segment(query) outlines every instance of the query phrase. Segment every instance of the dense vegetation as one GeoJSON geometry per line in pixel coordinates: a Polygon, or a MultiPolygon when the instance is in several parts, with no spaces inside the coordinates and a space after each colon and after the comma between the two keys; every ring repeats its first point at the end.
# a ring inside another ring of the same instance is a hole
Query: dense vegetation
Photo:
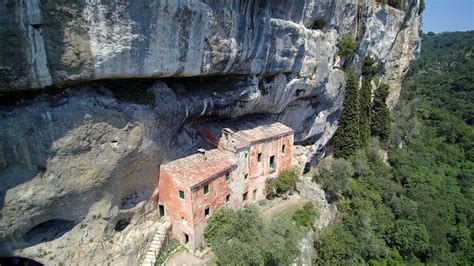
{"type": "Polygon", "coordinates": [[[266,183],[267,193],[267,198],[270,199],[280,196],[288,192],[292,192],[294,189],[298,180],[299,174],[297,170],[293,168],[289,168],[291,169],[286,169],[280,172],[276,178],[268,179],[266,183]]]}
{"type": "Polygon", "coordinates": [[[334,147],[336,156],[346,158],[354,155],[358,147],[359,149],[359,104],[358,81],[357,76],[351,71],[347,71],[347,79],[345,89],[345,98],[341,115],[338,121],[338,128],[334,137],[334,147]]]}
{"type": "Polygon", "coordinates": [[[312,203],[306,203],[303,207],[290,216],[279,216],[272,219],[270,224],[266,224],[259,209],[254,205],[247,205],[236,212],[228,208],[222,208],[212,216],[206,226],[204,234],[207,242],[211,245],[220,265],[289,265],[295,261],[300,253],[299,242],[302,238],[305,232],[310,228],[317,214],[315,207],[312,203]]]}
{"type": "MultiPolygon", "coordinates": [[[[368,263],[372,265],[386,265],[424,263],[446,265],[471,265],[474,261],[474,114],[474,32],[423,35],[421,57],[414,63],[404,84],[400,101],[393,115],[390,141],[388,148],[390,166],[381,160],[379,141],[373,138],[368,149],[360,150],[345,159],[327,159],[319,165],[315,179],[323,184],[326,190],[332,193],[341,212],[341,220],[333,226],[322,232],[316,243],[317,253],[314,259],[317,264],[349,264],[368,263]]],[[[373,111],[378,112],[375,107],[377,96],[375,95],[373,111]]]]}
{"type": "Polygon", "coordinates": [[[383,84],[378,89],[372,101],[372,83],[376,76],[377,72],[377,68],[375,61],[372,57],[367,56],[364,60],[362,68],[362,83],[359,90],[359,80],[355,74],[351,69],[346,69],[346,75],[345,98],[341,115],[338,121],[338,128],[335,134],[334,143],[335,156],[341,158],[349,158],[355,155],[358,148],[367,149],[371,135],[378,136],[383,142],[387,141],[390,131],[390,113],[385,103],[388,95],[388,86],[383,84]],[[374,127],[377,127],[374,132],[374,127]]]}

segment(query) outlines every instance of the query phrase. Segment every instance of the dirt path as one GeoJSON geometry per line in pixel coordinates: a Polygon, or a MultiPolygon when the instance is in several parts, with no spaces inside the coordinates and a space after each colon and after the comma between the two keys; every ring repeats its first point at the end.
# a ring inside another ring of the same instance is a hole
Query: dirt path
{"type": "Polygon", "coordinates": [[[272,202],[270,206],[266,208],[263,208],[263,213],[264,217],[267,222],[271,221],[271,219],[277,215],[288,212],[297,210],[298,209],[302,207],[308,200],[295,193],[295,194],[292,195],[287,198],[289,199],[284,200],[280,198],[276,199],[275,198],[275,202],[272,202]]]}

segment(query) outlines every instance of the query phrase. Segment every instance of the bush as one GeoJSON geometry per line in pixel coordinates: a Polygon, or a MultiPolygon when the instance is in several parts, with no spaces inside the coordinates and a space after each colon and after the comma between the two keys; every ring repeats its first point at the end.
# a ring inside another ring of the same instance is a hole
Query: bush
{"type": "Polygon", "coordinates": [[[307,227],[311,227],[314,222],[315,218],[318,216],[318,212],[313,203],[312,202],[308,202],[302,207],[304,208],[299,209],[294,213],[292,217],[296,222],[297,226],[307,227]]]}
{"type": "Polygon", "coordinates": [[[235,213],[232,209],[222,209],[215,213],[206,226],[205,233],[206,240],[210,243],[213,250],[217,257],[219,265],[288,265],[294,262],[300,252],[298,244],[302,236],[296,227],[294,221],[282,218],[273,220],[269,226],[265,226],[260,210],[253,205],[247,205],[235,213]],[[220,218],[211,219],[216,216],[220,218]],[[219,232],[215,234],[208,232],[219,232]]]}
{"type": "Polygon", "coordinates": [[[414,222],[409,220],[400,219],[395,222],[395,226],[394,231],[392,236],[392,240],[394,245],[400,252],[403,256],[408,257],[414,255],[419,257],[423,257],[429,246],[429,235],[427,230],[425,226],[421,223],[414,222]]]}
{"type": "Polygon", "coordinates": [[[298,171],[294,168],[288,168],[290,169],[286,169],[279,173],[279,175],[275,178],[267,180],[267,188],[270,193],[269,192],[269,197],[271,198],[275,196],[279,196],[285,193],[294,189],[298,181],[299,175],[298,171]]]}
{"type": "Polygon", "coordinates": [[[216,244],[223,234],[228,230],[229,226],[232,226],[235,221],[236,221],[237,217],[235,213],[232,209],[228,208],[222,208],[217,212],[211,216],[207,225],[205,228],[204,233],[205,238],[211,246],[216,244]]]}
{"type": "Polygon", "coordinates": [[[323,163],[318,166],[318,174],[314,178],[314,180],[322,185],[325,191],[329,192],[335,195],[339,198],[342,194],[347,192],[349,188],[349,182],[350,178],[354,175],[354,169],[350,161],[340,158],[338,159],[332,159],[327,166],[323,163]]]}
{"type": "Polygon", "coordinates": [[[346,34],[342,36],[342,37],[339,44],[339,55],[347,57],[351,56],[355,53],[357,46],[357,44],[355,40],[352,36],[351,34],[346,34]]]}
{"type": "Polygon", "coordinates": [[[178,241],[176,239],[172,238],[168,243],[165,248],[161,251],[155,262],[155,265],[157,266],[161,265],[170,257],[171,253],[172,252],[180,245],[178,241]]]}

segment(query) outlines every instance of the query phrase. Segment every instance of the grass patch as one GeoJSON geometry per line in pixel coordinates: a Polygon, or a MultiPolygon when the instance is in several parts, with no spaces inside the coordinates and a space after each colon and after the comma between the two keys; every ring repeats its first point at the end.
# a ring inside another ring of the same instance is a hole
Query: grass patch
{"type": "Polygon", "coordinates": [[[172,238],[166,246],[160,253],[155,262],[155,266],[163,265],[164,263],[170,256],[173,251],[180,246],[179,242],[174,238],[172,238]]]}

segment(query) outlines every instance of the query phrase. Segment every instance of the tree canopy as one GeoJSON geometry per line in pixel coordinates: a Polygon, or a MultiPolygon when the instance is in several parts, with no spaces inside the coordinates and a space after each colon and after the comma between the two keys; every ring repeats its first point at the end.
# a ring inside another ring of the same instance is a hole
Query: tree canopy
{"type": "Polygon", "coordinates": [[[384,114],[384,107],[388,88],[383,86],[377,90],[373,103],[373,123],[372,132],[381,139],[388,141],[388,165],[379,157],[380,147],[377,139],[372,139],[367,150],[352,151],[351,160],[345,160],[355,169],[350,176],[346,171],[338,173],[332,170],[330,175],[322,172],[314,178],[327,189],[342,187],[336,200],[341,216],[341,221],[321,233],[315,244],[317,251],[314,262],[318,264],[350,265],[357,264],[384,265],[418,264],[422,263],[444,265],[471,265],[474,260],[474,111],[474,32],[422,35],[421,56],[413,64],[403,85],[399,102],[393,113],[390,129],[383,128],[388,119],[376,115],[384,114]],[[387,137],[388,130],[392,133],[387,137]]]}

